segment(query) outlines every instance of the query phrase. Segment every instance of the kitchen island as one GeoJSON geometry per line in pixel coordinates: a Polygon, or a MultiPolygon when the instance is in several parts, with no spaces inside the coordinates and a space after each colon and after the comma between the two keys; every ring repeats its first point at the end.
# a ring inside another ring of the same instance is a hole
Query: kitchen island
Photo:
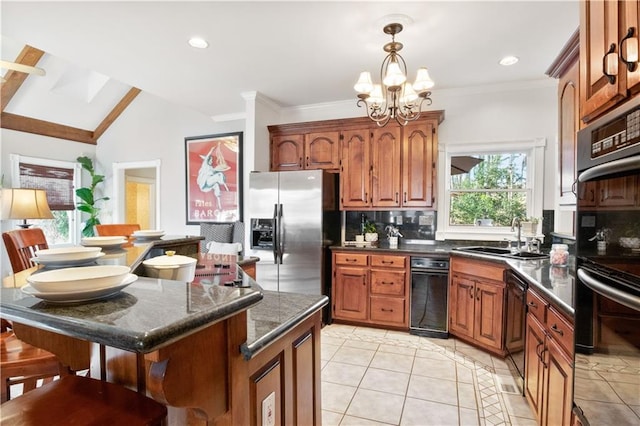
{"type": "MultiPolygon", "coordinates": [[[[107,299],[75,304],[55,304],[27,295],[20,290],[27,274],[18,274],[3,281],[1,300],[2,316],[13,321],[16,334],[20,339],[55,353],[63,364],[76,371],[87,369],[93,377],[127,386],[166,404],[169,409],[169,424],[263,424],[263,413],[279,423],[320,424],[320,343],[321,309],[327,302],[327,297],[266,292],[240,268],[236,268],[232,281],[211,282],[201,277],[190,283],[141,277],[122,291],[107,299]]],[[[211,268],[224,264],[220,256],[213,255],[211,268]]],[[[230,266],[235,264],[235,256],[227,256],[230,266]]]]}

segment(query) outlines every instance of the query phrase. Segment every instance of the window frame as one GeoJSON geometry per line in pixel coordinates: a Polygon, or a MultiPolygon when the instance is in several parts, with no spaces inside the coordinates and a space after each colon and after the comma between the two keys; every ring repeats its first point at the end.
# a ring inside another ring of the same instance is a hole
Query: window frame
{"type": "MultiPolygon", "coordinates": [[[[20,183],[20,176],[19,163],[25,163],[47,167],[54,167],[65,168],[74,170],[73,177],[73,185],[74,189],[81,187],[81,166],[78,162],[57,160],[26,156],[17,154],[10,154],[12,181],[17,188],[20,183]]],[[[72,245],[78,245],[81,238],[81,214],[76,208],[70,212],[71,217],[69,225],[70,235],[70,242],[62,244],[49,244],[50,247],[72,245]]]]}
{"type": "Polygon", "coordinates": [[[439,190],[442,195],[439,210],[436,240],[470,240],[509,241],[515,237],[515,232],[511,231],[510,227],[490,227],[457,225],[453,226],[449,224],[451,192],[451,156],[487,154],[501,154],[515,152],[524,152],[527,156],[527,181],[526,185],[527,197],[527,217],[542,217],[542,213],[544,190],[544,153],[546,145],[546,138],[535,138],[524,140],[512,140],[489,142],[439,144],[439,165],[438,175],[445,177],[439,180],[439,190]]]}

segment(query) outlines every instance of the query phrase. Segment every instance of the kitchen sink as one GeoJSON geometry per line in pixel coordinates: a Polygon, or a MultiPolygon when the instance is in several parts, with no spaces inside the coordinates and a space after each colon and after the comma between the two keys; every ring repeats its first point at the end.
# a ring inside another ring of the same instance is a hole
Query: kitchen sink
{"type": "Polygon", "coordinates": [[[549,256],[546,254],[530,252],[522,252],[512,253],[510,248],[506,248],[483,246],[473,246],[471,247],[462,247],[455,249],[460,251],[492,255],[507,258],[528,260],[529,259],[535,259],[546,258],[549,256]]]}

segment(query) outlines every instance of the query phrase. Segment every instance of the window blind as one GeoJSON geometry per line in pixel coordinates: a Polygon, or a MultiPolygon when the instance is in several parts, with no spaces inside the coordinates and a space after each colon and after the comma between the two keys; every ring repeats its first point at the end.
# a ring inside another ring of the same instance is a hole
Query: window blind
{"type": "Polygon", "coordinates": [[[47,200],[51,210],[75,210],[73,181],[74,171],[71,167],[71,169],[24,163],[19,163],[19,179],[21,188],[40,189],[45,190],[47,194],[47,200]]]}

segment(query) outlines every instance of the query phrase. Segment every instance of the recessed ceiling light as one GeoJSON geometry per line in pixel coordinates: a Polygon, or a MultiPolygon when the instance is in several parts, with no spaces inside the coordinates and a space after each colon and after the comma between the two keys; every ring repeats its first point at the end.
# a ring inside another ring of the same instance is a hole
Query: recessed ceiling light
{"type": "Polygon", "coordinates": [[[208,43],[207,41],[201,38],[196,37],[192,37],[194,38],[189,39],[189,45],[195,48],[199,48],[202,49],[207,48],[209,44],[208,43]]]}
{"type": "Polygon", "coordinates": [[[516,64],[519,60],[519,58],[515,56],[504,56],[499,62],[499,64],[504,66],[508,66],[516,64]]]}

